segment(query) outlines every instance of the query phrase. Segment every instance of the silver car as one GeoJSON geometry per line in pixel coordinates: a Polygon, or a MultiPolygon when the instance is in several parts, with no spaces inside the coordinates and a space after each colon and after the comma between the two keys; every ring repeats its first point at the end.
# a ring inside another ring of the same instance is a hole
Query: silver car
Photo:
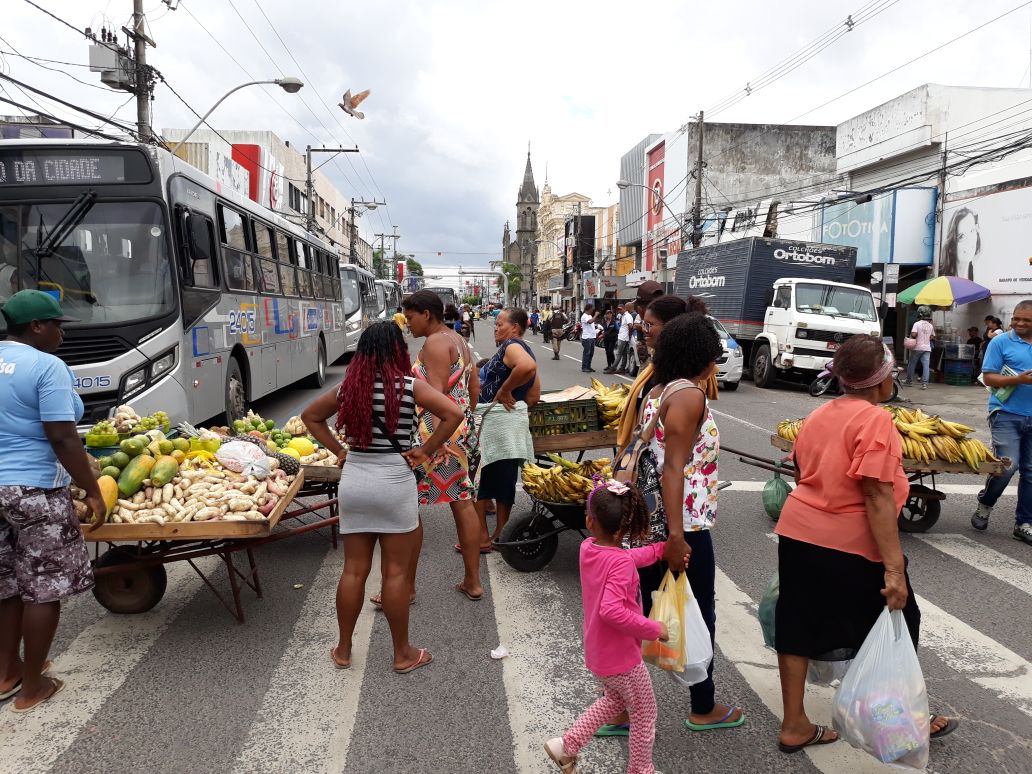
{"type": "Polygon", "coordinates": [[[737,389],[742,378],[744,357],[742,349],[737,342],[717,319],[710,316],[709,318],[720,336],[723,352],[722,356],[717,359],[717,377],[720,390],[733,391],[737,389]]]}

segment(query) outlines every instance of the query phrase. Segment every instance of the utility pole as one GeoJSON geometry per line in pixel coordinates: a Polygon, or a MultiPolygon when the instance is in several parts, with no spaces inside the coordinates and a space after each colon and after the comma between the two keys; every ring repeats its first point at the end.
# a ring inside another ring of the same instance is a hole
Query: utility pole
{"type": "Polygon", "coordinates": [[[357,207],[362,206],[371,210],[378,206],[385,206],[386,202],[379,202],[375,201],[369,202],[352,198],[350,207],[348,210],[349,216],[349,263],[358,263],[355,245],[357,236],[356,226],[355,222],[357,215],[357,207]]]}
{"type": "Polygon", "coordinates": [[[393,256],[390,270],[388,273],[388,277],[393,280],[396,280],[397,276],[397,260],[398,256],[397,249],[397,240],[401,237],[397,233],[398,226],[393,226],[394,234],[392,235],[393,243],[393,256]]]}
{"type": "Polygon", "coordinates": [[[144,17],[143,0],[133,0],[133,36],[135,47],[136,98],[137,108],[137,127],[141,143],[149,143],[152,137],[150,125],[150,77],[147,71],[146,58],[147,39],[144,28],[144,17]]]}
{"type": "MultiPolygon", "coordinates": [[[[312,153],[330,153],[334,156],[340,153],[359,153],[358,147],[350,148],[314,148],[308,144],[305,151],[306,165],[306,191],[307,205],[306,230],[313,233],[316,223],[315,212],[312,153]]],[[[134,2],[142,3],[142,0],[134,0],[134,2]]],[[[331,156],[324,164],[332,160],[331,156]]]]}
{"type": "Polygon", "coordinates": [[[702,195],[702,182],[704,166],[703,157],[704,131],[704,115],[701,109],[698,118],[698,142],[697,159],[695,167],[695,197],[692,214],[692,225],[691,244],[695,249],[701,244],[701,217],[702,195]]]}

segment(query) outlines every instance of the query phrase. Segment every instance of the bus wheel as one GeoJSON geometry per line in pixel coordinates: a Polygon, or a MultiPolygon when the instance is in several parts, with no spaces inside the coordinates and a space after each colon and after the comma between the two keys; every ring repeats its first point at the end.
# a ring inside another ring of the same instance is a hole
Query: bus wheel
{"type": "Polygon", "coordinates": [[[317,363],[316,370],[306,381],[306,386],[315,389],[321,388],[324,384],[326,379],[326,366],[327,368],[325,345],[321,338],[318,343],[317,352],[317,363]]]}
{"type": "Polygon", "coordinates": [[[227,422],[231,423],[236,420],[243,419],[247,412],[246,391],[243,377],[239,362],[236,357],[230,357],[227,369],[225,389],[225,410],[227,422]]]}

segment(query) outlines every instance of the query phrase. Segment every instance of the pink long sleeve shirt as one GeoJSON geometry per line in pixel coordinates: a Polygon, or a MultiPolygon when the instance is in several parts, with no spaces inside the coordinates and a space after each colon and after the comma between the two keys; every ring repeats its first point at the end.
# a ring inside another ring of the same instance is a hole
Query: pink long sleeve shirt
{"type": "Polygon", "coordinates": [[[662,559],[665,542],[634,549],[599,546],[592,537],[581,543],[579,561],[584,613],[584,642],[586,667],[595,675],[608,676],[626,673],[642,661],[641,641],[657,639],[661,633],[661,624],[643,616],[637,568],[651,565],[662,559]]]}

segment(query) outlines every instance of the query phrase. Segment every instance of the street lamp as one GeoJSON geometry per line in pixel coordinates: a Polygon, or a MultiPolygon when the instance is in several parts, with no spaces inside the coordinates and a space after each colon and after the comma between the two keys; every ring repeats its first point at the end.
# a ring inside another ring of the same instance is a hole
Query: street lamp
{"type": "Polygon", "coordinates": [[[277,85],[290,94],[297,93],[305,84],[296,77],[286,77],[281,79],[254,81],[241,84],[235,87],[222,96],[200,119],[186,134],[186,135],[171,148],[171,152],[174,156],[177,149],[189,139],[205,122],[208,117],[225,99],[238,90],[255,85],[277,85]]]}

